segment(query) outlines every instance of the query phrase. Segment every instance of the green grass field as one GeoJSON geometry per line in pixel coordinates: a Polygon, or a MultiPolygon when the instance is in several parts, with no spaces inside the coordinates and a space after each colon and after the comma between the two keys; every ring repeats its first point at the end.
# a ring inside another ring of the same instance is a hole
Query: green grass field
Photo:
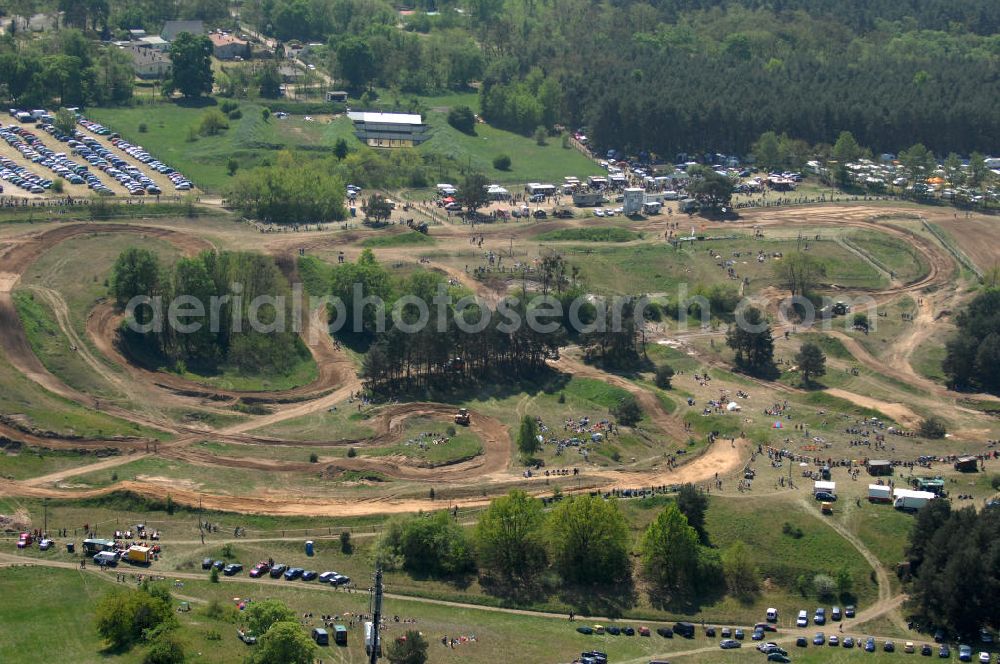
{"type": "Polygon", "coordinates": [[[282,119],[271,116],[266,122],[262,116],[263,105],[245,101],[240,103],[242,118],[229,121],[230,127],[217,136],[199,136],[193,143],[186,140],[189,127],[197,125],[206,110],[215,106],[189,106],[165,102],[122,109],[92,109],[87,113],[91,118],[110,127],[131,142],[140,144],[156,157],[185,174],[199,187],[211,192],[219,192],[226,188],[230,180],[225,165],[230,157],[235,158],[243,169],[252,168],[276,149],[318,150],[332,147],[339,138],[356,141],[352,134],[350,121],[343,118],[332,121],[329,116],[316,116],[314,121],[308,122],[301,116],[292,116],[282,119]],[[139,132],[140,123],[146,126],[146,132],[139,132]]]}
{"type": "Polygon", "coordinates": [[[448,125],[445,113],[432,111],[427,114],[426,121],[432,131],[432,138],[418,147],[419,151],[443,156],[453,160],[459,166],[483,172],[491,181],[511,183],[541,182],[560,183],[565,176],[584,177],[602,172],[599,166],[574,149],[562,147],[559,137],[550,138],[544,146],[537,145],[534,139],[483,124],[476,124],[476,136],[465,135],[448,125]],[[513,166],[507,172],[494,169],[492,162],[495,157],[502,154],[510,155],[513,166]]]}
{"type": "Polygon", "coordinates": [[[412,231],[395,234],[375,236],[364,239],[360,244],[365,247],[377,248],[401,246],[410,246],[417,245],[421,246],[434,244],[436,240],[423,233],[412,231]]]}

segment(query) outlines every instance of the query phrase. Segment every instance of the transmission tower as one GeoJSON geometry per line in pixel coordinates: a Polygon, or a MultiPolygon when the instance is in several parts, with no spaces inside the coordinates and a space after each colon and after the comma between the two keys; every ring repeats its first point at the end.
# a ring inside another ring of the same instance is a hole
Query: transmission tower
{"type": "Polygon", "coordinates": [[[374,577],[374,584],[371,590],[371,596],[370,609],[372,616],[372,637],[369,664],[377,664],[380,653],[380,628],[383,596],[382,575],[382,568],[377,564],[374,577]]]}

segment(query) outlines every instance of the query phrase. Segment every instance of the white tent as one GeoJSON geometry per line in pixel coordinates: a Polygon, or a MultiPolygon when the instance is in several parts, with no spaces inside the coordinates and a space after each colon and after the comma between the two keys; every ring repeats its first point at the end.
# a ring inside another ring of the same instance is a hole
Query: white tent
{"type": "Polygon", "coordinates": [[[727,410],[731,412],[737,411],[741,411],[741,407],[738,403],[734,402],[730,402],[727,406],[727,410]]]}

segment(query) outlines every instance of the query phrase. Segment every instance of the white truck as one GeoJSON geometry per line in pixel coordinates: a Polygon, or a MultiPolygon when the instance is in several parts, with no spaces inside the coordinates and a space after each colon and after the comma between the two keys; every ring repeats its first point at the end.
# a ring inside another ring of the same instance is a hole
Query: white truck
{"type": "Polygon", "coordinates": [[[894,490],[894,499],[893,504],[895,508],[905,511],[917,511],[929,502],[937,496],[931,492],[911,490],[898,488],[894,490]]]}
{"type": "Polygon", "coordinates": [[[892,490],[888,485],[868,484],[868,501],[875,503],[888,503],[892,502],[892,490]]]}

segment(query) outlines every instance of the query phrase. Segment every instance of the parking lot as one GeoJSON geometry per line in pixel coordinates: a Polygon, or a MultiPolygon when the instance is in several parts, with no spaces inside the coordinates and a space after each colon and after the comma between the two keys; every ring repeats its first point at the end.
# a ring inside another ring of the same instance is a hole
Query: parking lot
{"type": "MultiPolygon", "coordinates": [[[[0,162],[0,171],[7,170],[4,186],[4,195],[33,199],[61,196],[84,198],[97,193],[119,196],[176,196],[195,189],[182,174],[158,171],[154,155],[149,155],[150,162],[144,164],[142,148],[113,138],[114,134],[100,135],[92,129],[93,125],[82,118],[76,127],[76,135],[62,142],[41,123],[19,122],[12,117],[10,122],[1,124],[0,157],[8,161],[0,162]],[[45,181],[43,188],[29,183],[15,184],[15,178],[45,181]],[[50,184],[57,179],[62,179],[62,192],[56,192],[50,184]]],[[[172,170],[165,166],[162,170],[172,170]]]]}

